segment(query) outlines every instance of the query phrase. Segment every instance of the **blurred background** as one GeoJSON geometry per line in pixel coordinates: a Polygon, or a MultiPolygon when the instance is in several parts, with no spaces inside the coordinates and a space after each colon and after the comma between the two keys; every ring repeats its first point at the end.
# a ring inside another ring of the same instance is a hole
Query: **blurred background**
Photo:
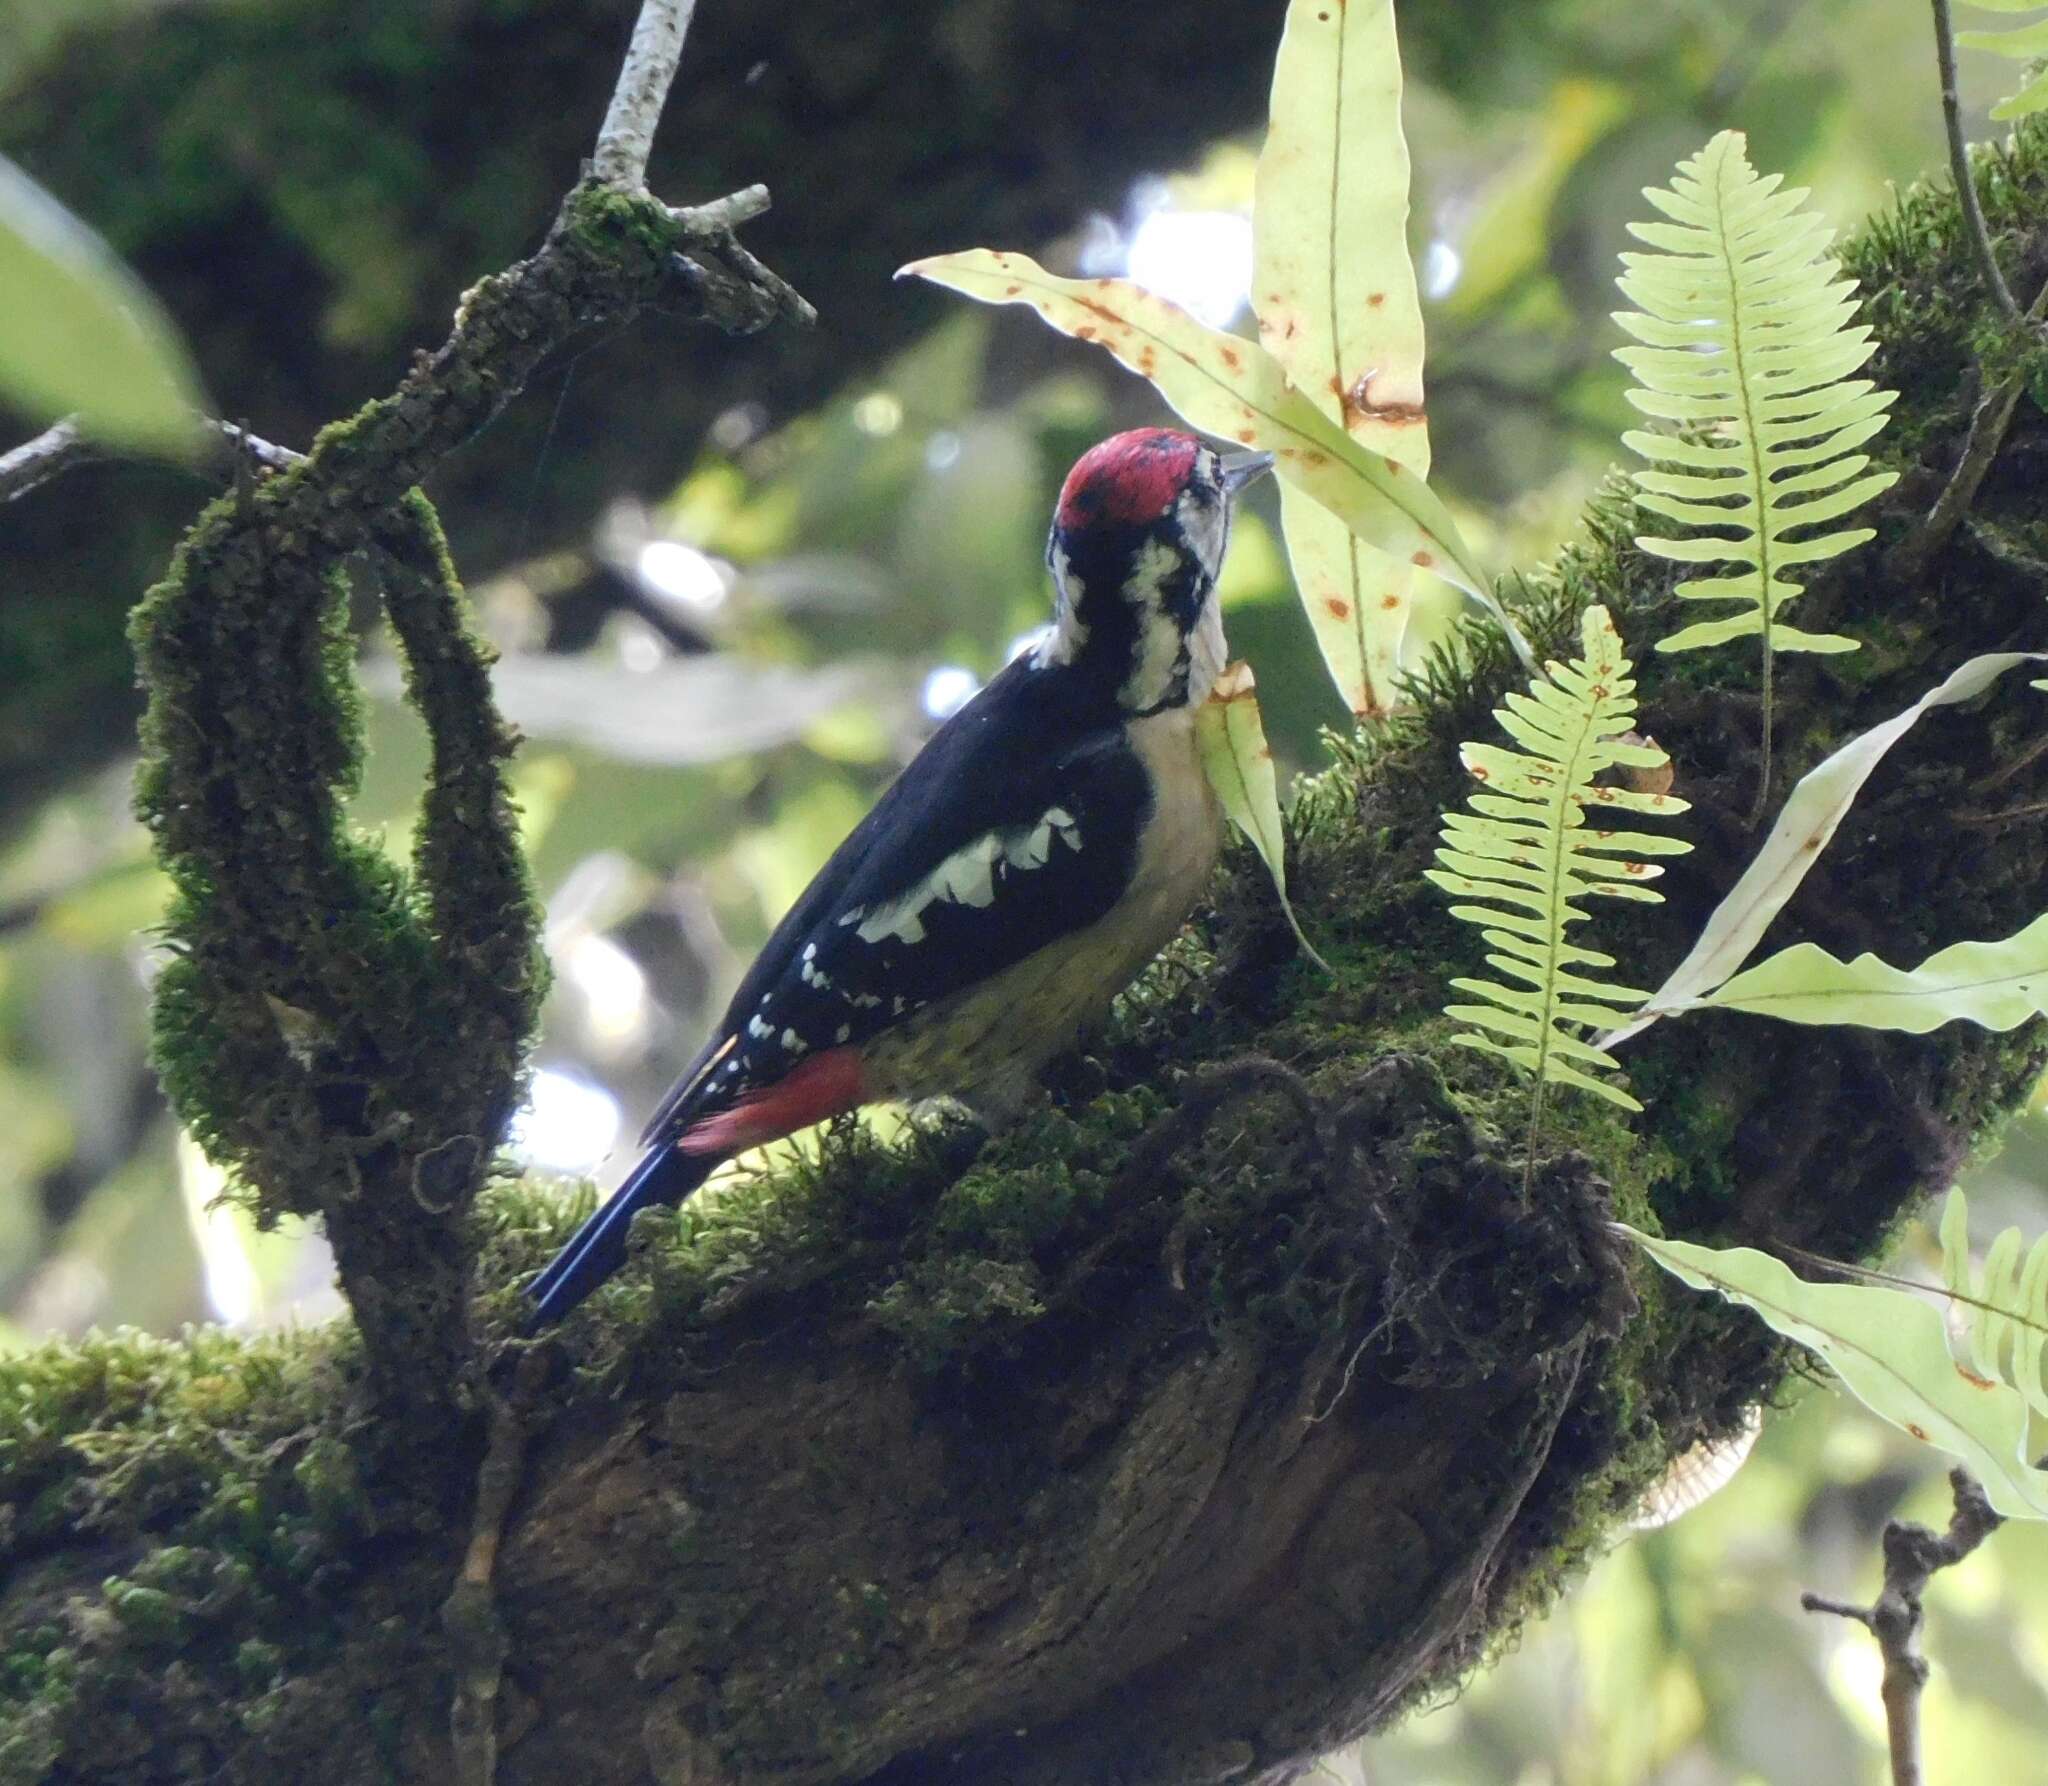
{"type": "MultiPolygon", "coordinates": [[[[778,204],[747,240],[819,306],[820,329],[739,343],[658,315],[565,354],[433,489],[500,662],[499,698],[530,740],[515,770],[557,978],[514,1151],[536,1171],[606,1181],[776,917],[911,751],[1045,620],[1042,532],[1066,464],[1102,433],[1160,417],[1144,387],[1015,310],[991,314],[888,279],[914,255],[979,244],[1029,249],[1060,270],[1127,272],[1218,324],[1248,328],[1249,194],[1280,0],[1164,0],[1109,39],[1082,0],[913,0],[863,16],[823,0],[703,0],[652,178],[679,202],[765,180],[778,204]]],[[[590,141],[634,8],[624,0],[38,0],[0,15],[0,147],[104,234],[164,300],[200,362],[218,413],[288,445],[391,384],[414,348],[438,341],[465,284],[534,244],[590,141]]],[[[1490,563],[1533,565],[1557,544],[1611,461],[1623,416],[1611,278],[1640,190],[1727,124],[1847,227],[1944,155],[1923,0],[1407,0],[1401,9],[1438,483],[1490,563]]],[[[102,464],[0,509],[0,1348],[98,1325],[311,1321],[338,1307],[320,1237],[297,1226],[258,1234],[163,1108],[145,1061],[146,1005],[164,889],[128,811],[135,696],[121,625],[209,488],[161,466],[102,464]]],[[[1876,1650],[1861,1633],[1796,1611],[1799,1588],[1869,1597],[1881,1521],[1899,1506],[1945,1518],[1938,1472],[1829,1394],[1774,1419],[1735,1486],[1670,1529],[1616,1549],[1566,1607],[1459,1700],[1331,1767],[1331,1779],[1493,1786],[1867,1782],[1881,1777],[1876,1650]]],[[[2010,1528],[1936,1589],[1929,1724],[1935,1781],[2048,1782],[2048,1609],[2021,1584],[2048,1579],[2048,1535],[2010,1528]]],[[[1295,606],[1267,506],[1239,531],[1223,596],[1233,649],[1254,661],[1269,728],[1288,768],[1314,770],[1337,707],[1295,606]]],[[[371,755],[356,820],[404,851],[425,755],[371,602],[361,607],[371,755]]],[[[1972,1186],[1980,1221],[2041,1226],[2048,1120],[2029,1114],[1972,1186]]],[[[1965,99],[1977,133],[2011,71],[1966,56],[1965,99]]],[[[0,414],[0,448],[47,419],[0,414]]]]}

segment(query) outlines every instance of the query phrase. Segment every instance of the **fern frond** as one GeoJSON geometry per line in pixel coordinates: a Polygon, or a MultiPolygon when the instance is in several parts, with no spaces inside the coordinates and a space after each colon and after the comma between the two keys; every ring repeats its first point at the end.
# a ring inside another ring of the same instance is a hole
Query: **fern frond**
{"type": "MultiPolygon", "coordinates": [[[[2048,17],[2033,22],[1998,29],[1957,32],[1956,41],[1961,47],[1984,50],[2010,59],[2031,62],[2048,54],[2048,17]]],[[[2018,93],[1993,106],[1989,115],[1996,120],[2014,119],[2048,107],[2048,71],[2035,72],[2018,93]]],[[[2038,0],[1967,0],[1977,10],[2009,14],[2038,11],[2038,0]]]]}
{"type": "Polygon", "coordinates": [[[1806,190],[1779,191],[1780,175],[1759,176],[1749,167],[1740,133],[1723,131],[1676,171],[1671,188],[1644,194],[1671,222],[1631,224],[1631,233],[1660,253],[1624,253],[1620,289],[1639,308],[1614,318],[1638,343],[1615,351],[1640,384],[1627,395],[1637,410],[1679,425],[1680,433],[1629,430],[1623,444],[1658,466],[1634,473],[1642,507],[1699,532],[1635,540],[1647,552],[1682,562],[1735,567],[1679,585],[1683,600],[1742,603],[1737,611],[1684,628],[1656,643],[1661,651],[1681,651],[1760,634],[1765,730],[1758,810],[1768,787],[1772,651],[1844,652],[1858,647],[1847,635],[1807,633],[1782,621],[1780,611],[1803,587],[1787,571],[1832,558],[1873,536],[1865,526],[1821,531],[1896,481],[1857,449],[1882,430],[1895,395],[1852,375],[1875,351],[1869,326],[1854,323],[1855,285],[1825,253],[1833,232],[1801,207],[1806,190]]]}
{"type": "Polygon", "coordinates": [[[1939,1225],[1944,1283],[1962,1316],[1971,1364],[1978,1379],[2013,1386],[2036,1415],[2048,1420],[2048,1378],[2044,1378],[2044,1358],[2048,1358],[2048,1234],[2026,1249],[2017,1226],[2002,1231],[1987,1250],[1981,1267],[1972,1264],[1968,1243],[1966,1199],[1960,1189],[1951,1191],[1939,1225]]]}
{"type": "Polygon", "coordinates": [[[1662,896],[1645,884],[1662,870],[1641,858],[1682,854],[1693,846],[1676,838],[1612,827],[1612,814],[1670,815],[1688,808],[1683,799],[1595,782],[1608,769],[1660,769],[1669,763],[1663,751],[1630,738],[1636,717],[1632,671],[1606,609],[1594,605],[1582,617],[1582,656],[1567,666],[1554,663],[1527,693],[1511,692],[1495,716],[1519,748],[1467,743],[1460,758],[1484,790],[1469,796],[1470,812],[1447,812],[1429,880],[1459,900],[1451,915],[1480,927],[1497,980],[1458,977],[1449,983],[1488,1002],[1445,1007],[1451,1017],[1478,1026],[1453,1041],[1506,1059],[1535,1075],[1531,1154],[1546,1084],[1574,1086],[1632,1110],[1641,1106],[1630,1094],[1593,1072],[1615,1070],[1614,1059],[1579,1032],[1615,1028],[1622,1014],[1647,995],[1597,977],[1616,965],[1613,957],[1567,939],[1567,928],[1588,916],[1577,902],[1588,895],[1654,902],[1662,896]]]}

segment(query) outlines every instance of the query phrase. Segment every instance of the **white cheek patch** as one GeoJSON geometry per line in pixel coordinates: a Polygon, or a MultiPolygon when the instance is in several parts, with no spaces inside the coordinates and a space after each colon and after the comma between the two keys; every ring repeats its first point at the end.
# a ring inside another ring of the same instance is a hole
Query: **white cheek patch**
{"type": "Polygon", "coordinates": [[[1188,636],[1190,659],[1188,703],[1191,707],[1202,705],[1228,662],[1228,648],[1224,633],[1220,606],[1212,592],[1205,598],[1196,627],[1188,636]]]}
{"type": "Polygon", "coordinates": [[[1184,535],[1212,577],[1219,570],[1226,546],[1230,515],[1227,503],[1198,501],[1191,494],[1183,493],[1177,507],[1177,519],[1184,535]]]}
{"type": "Polygon", "coordinates": [[[859,920],[856,935],[871,944],[890,938],[912,945],[925,939],[922,913],[935,902],[944,901],[981,909],[995,902],[998,878],[1007,871],[1025,872],[1043,867],[1051,858],[1055,836],[1077,852],[1083,844],[1075,816],[1061,806],[1049,808],[1033,826],[986,834],[945,858],[921,882],[867,914],[858,909],[841,917],[842,925],[859,920]]]}

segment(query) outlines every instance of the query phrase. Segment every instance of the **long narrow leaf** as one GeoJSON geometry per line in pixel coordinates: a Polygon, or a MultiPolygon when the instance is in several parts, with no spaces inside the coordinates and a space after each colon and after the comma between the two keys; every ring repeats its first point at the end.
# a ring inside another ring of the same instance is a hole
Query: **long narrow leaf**
{"type": "Polygon", "coordinates": [[[1962,942],[1936,952],[1915,970],[1901,970],[1866,952],[1847,964],[1812,943],[1799,943],[1734,976],[1698,1002],[1703,1007],[1741,1010],[1805,1024],[1843,1024],[1924,1033],[1951,1021],[1966,1020],[1994,1030],[2008,1030],[2048,1010],[2048,914],[1997,943],[1962,942]]]}
{"type": "Polygon", "coordinates": [[[1993,1507],[2011,1518],[2048,1518],[2048,1474],[2031,1466],[2028,1403],[2013,1386],[1953,1360],[1940,1310],[1914,1293],[1875,1285],[1804,1282],[1777,1258],[1748,1248],[1715,1249],[1622,1229],[1664,1268],[1695,1288],[1714,1291],[1755,1311],[1776,1331],[1818,1353],[1852,1393],[1886,1421],[1960,1459],[1983,1484],[1993,1507]]]}
{"type": "Polygon", "coordinates": [[[1286,841],[1275,768],[1256,697],[1254,675],[1248,663],[1229,664],[1215,684],[1210,697],[1196,712],[1197,743],[1204,769],[1227,815],[1252,844],[1267,867],[1284,915],[1305,955],[1328,974],[1333,971],[1304,935],[1288,896],[1286,873],[1286,841]]]}
{"type": "Polygon", "coordinates": [[[1697,943],[1629,1025],[1602,1040],[1610,1048],[1636,1034],[1658,1018],[1697,1003],[1739,969],[1830,840],[1868,778],[1889,750],[1928,710],[1975,698],[2006,672],[2024,663],[2048,661],[2044,653],[1997,653],[1972,658],[1911,707],[1839,748],[1796,785],[1760,851],[1708,920],[1697,943]]]}
{"type": "MultiPolygon", "coordinates": [[[[1256,175],[1253,299],[1262,341],[1292,383],[1353,438],[1424,479],[1431,466],[1423,399],[1424,328],[1407,241],[1409,158],[1400,119],[1402,76],[1391,0],[1355,0],[1334,9],[1325,0],[1292,0],[1276,63],[1266,136],[1256,175]]],[[[1340,694],[1361,718],[1390,712],[1417,570],[1361,539],[1327,510],[1288,484],[1282,486],[1282,523],[1288,554],[1315,637],[1340,694]]]]}
{"type": "Polygon", "coordinates": [[[99,237],[12,162],[0,156],[0,294],[4,294],[5,327],[0,329],[0,392],[33,417],[44,421],[75,410],[85,433],[114,444],[184,458],[197,451],[202,403],[199,380],[176,329],[147,290],[99,237]]]}
{"type": "MultiPolygon", "coordinates": [[[[2048,17],[2027,24],[1995,30],[1960,31],[1955,36],[1960,47],[1987,51],[2012,60],[2032,61],[2048,53],[2048,17]]],[[[2021,117],[2048,105],[2048,73],[2035,74],[2017,93],[1991,108],[1990,117],[2001,121],[2021,117]]],[[[1976,10],[2008,14],[2038,11],[2038,0],[1969,0],[1976,10]]]]}

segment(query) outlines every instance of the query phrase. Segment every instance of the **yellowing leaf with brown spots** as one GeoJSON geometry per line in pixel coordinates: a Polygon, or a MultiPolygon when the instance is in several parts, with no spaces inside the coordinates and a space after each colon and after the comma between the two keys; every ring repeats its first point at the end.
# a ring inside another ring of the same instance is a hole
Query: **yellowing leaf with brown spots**
{"type": "Polygon", "coordinates": [[[1328,973],[1332,970],[1303,934],[1289,901],[1286,887],[1285,834],[1278,796],[1276,772],[1256,698],[1253,673],[1249,665],[1239,661],[1227,667],[1196,714],[1197,740],[1204,769],[1225,811],[1259,853],[1268,868],[1283,911],[1305,955],[1328,973]]]}
{"type": "MultiPolygon", "coordinates": [[[[1424,331],[1408,244],[1409,160],[1400,120],[1402,78],[1391,0],[1292,0],[1276,65],[1268,132],[1256,172],[1254,301],[1262,341],[1294,385],[1358,442],[1425,479],[1431,460],[1423,394],[1424,331]]],[[[1414,566],[1377,550],[1295,488],[1282,487],[1283,530],[1299,590],[1327,665],[1344,699],[1360,716],[1381,717],[1395,706],[1394,682],[1412,600],[1414,566]]]]}
{"type": "Polygon", "coordinates": [[[1149,381],[1192,427],[1246,447],[1272,451],[1279,475],[1339,517],[1348,528],[1398,560],[1435,570],[1500,614],[1487,580],[1443,505],[1422,478],[1349,437],[1288,381],[1278,363],[1258,345],[1209,327],[1172,303],[1122,279],[1074,280],[1051,275],[1023,254],[978,249],[916,261],[900,269],[985,302],[1027,304],[1057,330],[1097,344],[1149,381]]]}
{"type": "Polygon", "coordinates": [[[1719,1249],[1656,1237],[1616,1224],[1652,1258],[1683,1281],[1751,1308],[1775,1331],[1815,1351],[1857,1398],[1886,1421],[1959,1459],[1981,1482],[1993,1508],[2011,1518],[2048,1518],[2048,1473],[2032,1466],[2027,1402],[2016,1388],[1955,1360],[1940,1310],[1915,1293],[1872,1284],[1807,1283],[1774,1256],[1743,1247],[1719,1249]]]}

